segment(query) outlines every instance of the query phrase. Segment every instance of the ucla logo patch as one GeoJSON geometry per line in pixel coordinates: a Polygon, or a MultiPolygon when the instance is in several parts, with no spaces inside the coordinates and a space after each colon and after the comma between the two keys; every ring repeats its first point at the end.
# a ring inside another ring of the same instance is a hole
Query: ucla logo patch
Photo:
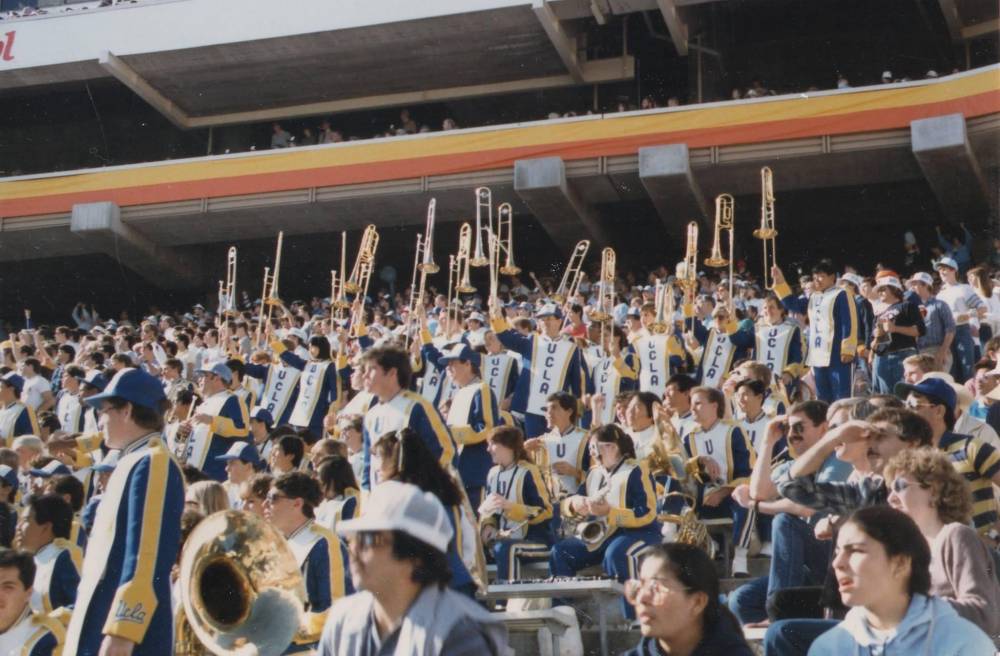
{"type": "Polygon", "coordinates": [[[128,606],[123,600],[118,602],[115,612],[115,621],[121,621],[130,622],[138,624],[144,624],[147,614],[143,607],[142,603],[138,603],[133,607],[128,606]]]}

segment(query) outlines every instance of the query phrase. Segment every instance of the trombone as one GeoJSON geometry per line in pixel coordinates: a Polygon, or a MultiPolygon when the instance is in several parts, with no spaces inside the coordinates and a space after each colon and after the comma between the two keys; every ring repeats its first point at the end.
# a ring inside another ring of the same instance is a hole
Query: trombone
{"type": "Polygon", "coordinates": [[[559,304],[563,304],[569,299],[573,297],[577,294],[582,278],[582,266],[585,258],[589,250],[590,244],[590,240],[581,240],[575,246],[562,279],[556,291],[551,294],[553,300],[559,304]]]}
{"type": "Polygon", "coordinates": [[[774,281],[770,273],[771,268],[776,267],[776,237],[778,233],[775,227],[773,177],[771,168],[766,166],[761,168],[761,185],[762,191],[761,220],[760,227],[753,231],[753,236],[762,241],[763,250],[764,288],[770,290],[774,290],[774,281]]]}
{"type": "Polygon", "coordinates": [[[276,253],[273,272],[265,266],[261,304],[261,308],[256,337],[258,344],[271,324],[274,308],[282,305],[279,295],[279,277],[283,244],[283,231],[279,231],[276,248],[276,253]]]}
{"type": "Polygon", "coordinates": [[[655,311],[655,319],[650,325],[651,331],[659,334],[672,332],[671,328],[673,324],[675,310],[674,289],[673,284],[657,280],[654,299],[655,311]]]}
{"type": "Polygon", "coordinates": [[[346,254],[347,234],[345,230],[342,234],[341,248],[340,267],[339,271],[332,271],[331,290],[331,318],[334,314],[334,309],[337,309],[336,316],[342,315],[342,311],[348,309],[351,305],[346,296],[346,254]]]}
{"type": "Polygon", "coordinates": [[[597,307],[590,312],[590,320],[600,322],[600,348],[605,350],[606,334],[615,304],[616,254],[612,248],[606,246],[601,253],[601,265],[599,280],[597,307]]]}
{"type": "Polygon", "coordinates": [[[491,225],[489,231],[490,279],[490,298],[495,301],[498,299],[499,283],[499,275],[517,276],[522,270],[514,264],[513,245],[513,223],[512,206],[508,203],[503,203],[498,208],[496,225],[491,225]],[[506,258],[501,266],[501,257],[506,258]]]}
{"type": "Polygon", "coordinates": [[[490,260],[484,252],[483,237],[485,233],[488,246],[493,224],[492,205],[492,197],[491,190],[487,187],[479,187],[475,190],[476,200],[475,250],[469,262],[474,267],[482,267],[490,264],[490,260]],[[484,210],[487,216],[484,224],[483,217],[484,210]]]}
{"type": "Polygon", "coordinates": [[[728,306],[731,312],[733,305],[734,275],[734,198],[729,194],[725,193],[717,196],[715,200],[716,209],[713,244],[710,255],[705,261],[705,265],[714,268],[720,268],[728,266],[729,272],[728,278],[729,296],[728,306]],[[728,231],[729,249],[729,257],[727,258],[722,255],[720,242],[722,230],[728,231]]]}
{"type": "Polygon", "coordinates": [[[379,235],[375,226],[370,224],[365,228],[351,277],[344,285],[346,291],[355,294],[361,301],[356,316],[352,316],[352,331],[356,331],[356,327],[360,325],[364,317],[364,299],[367,295],[372,271],[379,240],[379,235]]]}
{"type": "Polygon", "coordinates": [[[677,282],[683,289],[688,302],[692,302],[698,288],[697,267],[697,251],[699,231],[697,222],[692,221],[688,223],[687,232],[686,249],[684,261],[677,264],[676,271],[677,282]]]}
{"type": "Polygon", "coordinates": [[[414,259],[414,266],[410,289],[410,302],[408,308],[408,328],[406,332],[406,343],[409,347],[414,318],[417,309],[423,307],[427,275],[438,272],[441,268],[433,261],[432,244],[432,237],[434,226],[436,201],[432,198],[428,206],[427,221],[424,236],[418,233],[416,237],[416,247],[414,259]]]}
{"type": "Polygon", "coordinates": [[[459,238],[458,251],[456,255],[450,256],[449,265],[448,299],[447,318],[447,334],[450,335],[454,327],[458,323],[461,305],[460,294],[467,293],[474,293],[477,289],[471,285],[470,276],[470,262],[472,243],[471,226],[468,222],[461,224],[459,238]]]}
{"type": "Polygon", "coordinates": [[[226,281],[219,281],[219,314],[225,316],[235,316],[238,314],[236,310],[236,284],[237,262],[237,250],[235,246],[228,248],[227,259],[226,281]]]}

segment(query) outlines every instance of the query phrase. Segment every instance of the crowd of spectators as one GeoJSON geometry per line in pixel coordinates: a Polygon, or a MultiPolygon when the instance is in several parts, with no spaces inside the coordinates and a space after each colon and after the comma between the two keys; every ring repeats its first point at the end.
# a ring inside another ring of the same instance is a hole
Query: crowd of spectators
{"type": "Polygon", "coordinates": [[[66,0],[64,4],[52,4],[44,6],[25,4],[17,9],[0,12],[0,20],[10,20],[44,16],[65,14],[69,13],[129,4],[137,4],[141,0],[80,0],[74,1],[66,0]]]}

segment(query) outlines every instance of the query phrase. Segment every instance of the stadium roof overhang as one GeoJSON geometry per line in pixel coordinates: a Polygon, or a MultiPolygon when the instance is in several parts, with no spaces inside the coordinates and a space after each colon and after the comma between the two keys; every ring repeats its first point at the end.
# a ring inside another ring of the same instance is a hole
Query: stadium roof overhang
{"type": "Polygon", "coordinates": [[[298,10],[273,17],[274,4],[263,0],[161,0],[109,10],[17,22],[12,60],[0,62],[0,91],[111,76],[118,79],[180,127],[195,128],[573,85],[631,79],[635,74],[634,60],[628,55],[588,61],[583,41],[577,37],[579,6],[605,6],[613,13],[673,5],[671,0],[605,0],[598,4],[583,0],[443,0],[433,3],[368,2],[349,0],[337,4],[335,12],[323,0],[304,0],[298,10]]]}

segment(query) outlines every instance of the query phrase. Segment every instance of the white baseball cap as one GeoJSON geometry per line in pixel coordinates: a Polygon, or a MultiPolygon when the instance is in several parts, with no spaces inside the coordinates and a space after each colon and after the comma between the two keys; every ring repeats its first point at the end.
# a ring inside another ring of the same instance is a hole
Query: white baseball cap
{"type": "Polygon", "coordinates": [[[876,279],[876,288],[885,286],[892,287],[900,291],[903,291],[903,287],[899,279],[894,276],[883,276],[876,279]]]}
{"type": "Polygon", "coordinates": [[[908,282],[918,282],[926,284],[929,287],[933,287],[934,282],[933,278],[929,273],[923,272],[917,272],[910,278],[908,282]]]}
{"type": "Polygon", "coordinates": [[[959,269],[957,262],[953,258],[945,256],[940,258],[935,265],[935,269],[939,269],[942,267],[948,267],[957,270],[959,269]]]}
{"type": "Polygon", "coordinates": [[[336,527],[338,534],[345,536],[359,532],[376,531],[401,531],[429,545],[443,553],[447,553],[448,545],[454,533],[443,505],[435,495],[422,491],[415,485],[393,481],[386,481],[374,487],[365,505],[361,518],[339,521],[336,527]]]}

